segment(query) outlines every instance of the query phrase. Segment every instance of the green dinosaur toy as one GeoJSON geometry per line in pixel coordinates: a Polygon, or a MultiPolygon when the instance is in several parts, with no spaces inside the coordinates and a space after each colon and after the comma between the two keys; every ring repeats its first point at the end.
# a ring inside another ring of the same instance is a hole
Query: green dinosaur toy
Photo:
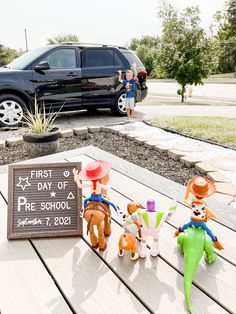
{"type": "Polygon", "coordinates": [[[189,227],[185,232],[181,232],[178,236],[177,243],[178,241],[180,252],[184,254],[185,265],[184,276],[184,287],[185,299],[188,311],[192,314],[191,305],[191,289],[193,280],[198,266],[205,251],[205,259],[209,264],[213,263],[216,259],[216,254],[213,248],[213,244],[210,238],[206,235],[205,231],[201,228],[189,227]]]}

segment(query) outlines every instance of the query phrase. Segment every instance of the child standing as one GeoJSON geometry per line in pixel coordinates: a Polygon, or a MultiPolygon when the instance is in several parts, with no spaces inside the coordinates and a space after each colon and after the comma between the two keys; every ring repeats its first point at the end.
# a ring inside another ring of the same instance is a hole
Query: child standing
{"type": "Polygon", "coordinates": [[[126,89],[126,95],[125,104],[126,102],[127,115],[128,121],[132,121],[134,116],[135,96],[136,85],[137,75],[136,65],[135,62],[132,66],[133,71],[131,70],[126,70],[126,79],[124,80],[122,80],[122,73],[120,69],[118,72],[118,81],[123,84],[123,85],[126,89]]]}

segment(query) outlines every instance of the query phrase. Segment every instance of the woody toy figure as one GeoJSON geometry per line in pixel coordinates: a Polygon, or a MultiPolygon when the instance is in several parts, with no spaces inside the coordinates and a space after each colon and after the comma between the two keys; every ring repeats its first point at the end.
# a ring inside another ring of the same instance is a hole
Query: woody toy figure
{"type": "Polygon", "coordinates": [[[209,197],[211,195],[216,191],[215,186],[209,179],[200,176],[196,176],[188,181],[185,197],[185,202],[191,209],[190,222],[186,224],[181,227],[179,227],[174,236],[178,236],[180,232],[182,232],[191,226],[193,226],[196,228],[201,228],[205,230],[208,235],[209,235],[213,242],[214,247],[220,250],[224,249],[222,245],[217,238],[207,226],[206,222],[212,218],[215,218],[216,216],[207,206],[206,202],[204,200],[205,197],[209,197]],[[190,192],[191,192],[193,196],[191,204],[188,200],[190,192]]]}
{"type": "Polygon", "coordinates": [[[101,160],[97,160],[88,164],[85,168],[81,170],[78,175],[78,170],[74,169],[73,171],[74,175],[74,179],[77,184],[79,188],[83,188],[90,187],[91,191],[91,195],[88,198],[84,199],[84,209],[90,200],[91,201],[99,202],[103,202],[113,207],[117,214],[123,218],[125,217],[119,207],[117,206],[107,198],[107,190],[111,190],[111,187],[107,185],[109,180],[109,174],[111,167],[109,163],[101,160]],[[82,183],[79,181],[87,181],[87,183],[82,183]]]}

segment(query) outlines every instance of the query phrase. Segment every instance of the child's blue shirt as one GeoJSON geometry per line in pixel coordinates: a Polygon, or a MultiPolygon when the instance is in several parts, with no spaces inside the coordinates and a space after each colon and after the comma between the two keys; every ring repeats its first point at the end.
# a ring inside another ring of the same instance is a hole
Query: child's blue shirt
{"type": "Polygon", "coordinates": [[[134,79],[130,79],[132,80],[123,80],[123,85],[126,89],[126,98],[135,98],[135,95],[136,83],[134,79]]]}

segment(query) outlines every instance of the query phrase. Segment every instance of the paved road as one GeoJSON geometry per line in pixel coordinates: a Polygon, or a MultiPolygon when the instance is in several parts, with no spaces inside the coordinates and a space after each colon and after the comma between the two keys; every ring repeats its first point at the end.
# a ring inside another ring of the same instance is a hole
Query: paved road
{"type": "MultiPolygon", "coordinates": [[[[192,86],[193,94],[192,92],[192,97],[196,97],[205,100],[213,99],[220,100],[236,101],[236,84],[222,84],[206,83],[202,86],[200,85],[196,86],[192,86]]],[[[148,81],[149,92],[150,94],[159,95],[171,95],[176,96],[176,92],[179,87],[177,83],[172,82],[162,82],[164,83],[157,81],[148,81]]]]}

